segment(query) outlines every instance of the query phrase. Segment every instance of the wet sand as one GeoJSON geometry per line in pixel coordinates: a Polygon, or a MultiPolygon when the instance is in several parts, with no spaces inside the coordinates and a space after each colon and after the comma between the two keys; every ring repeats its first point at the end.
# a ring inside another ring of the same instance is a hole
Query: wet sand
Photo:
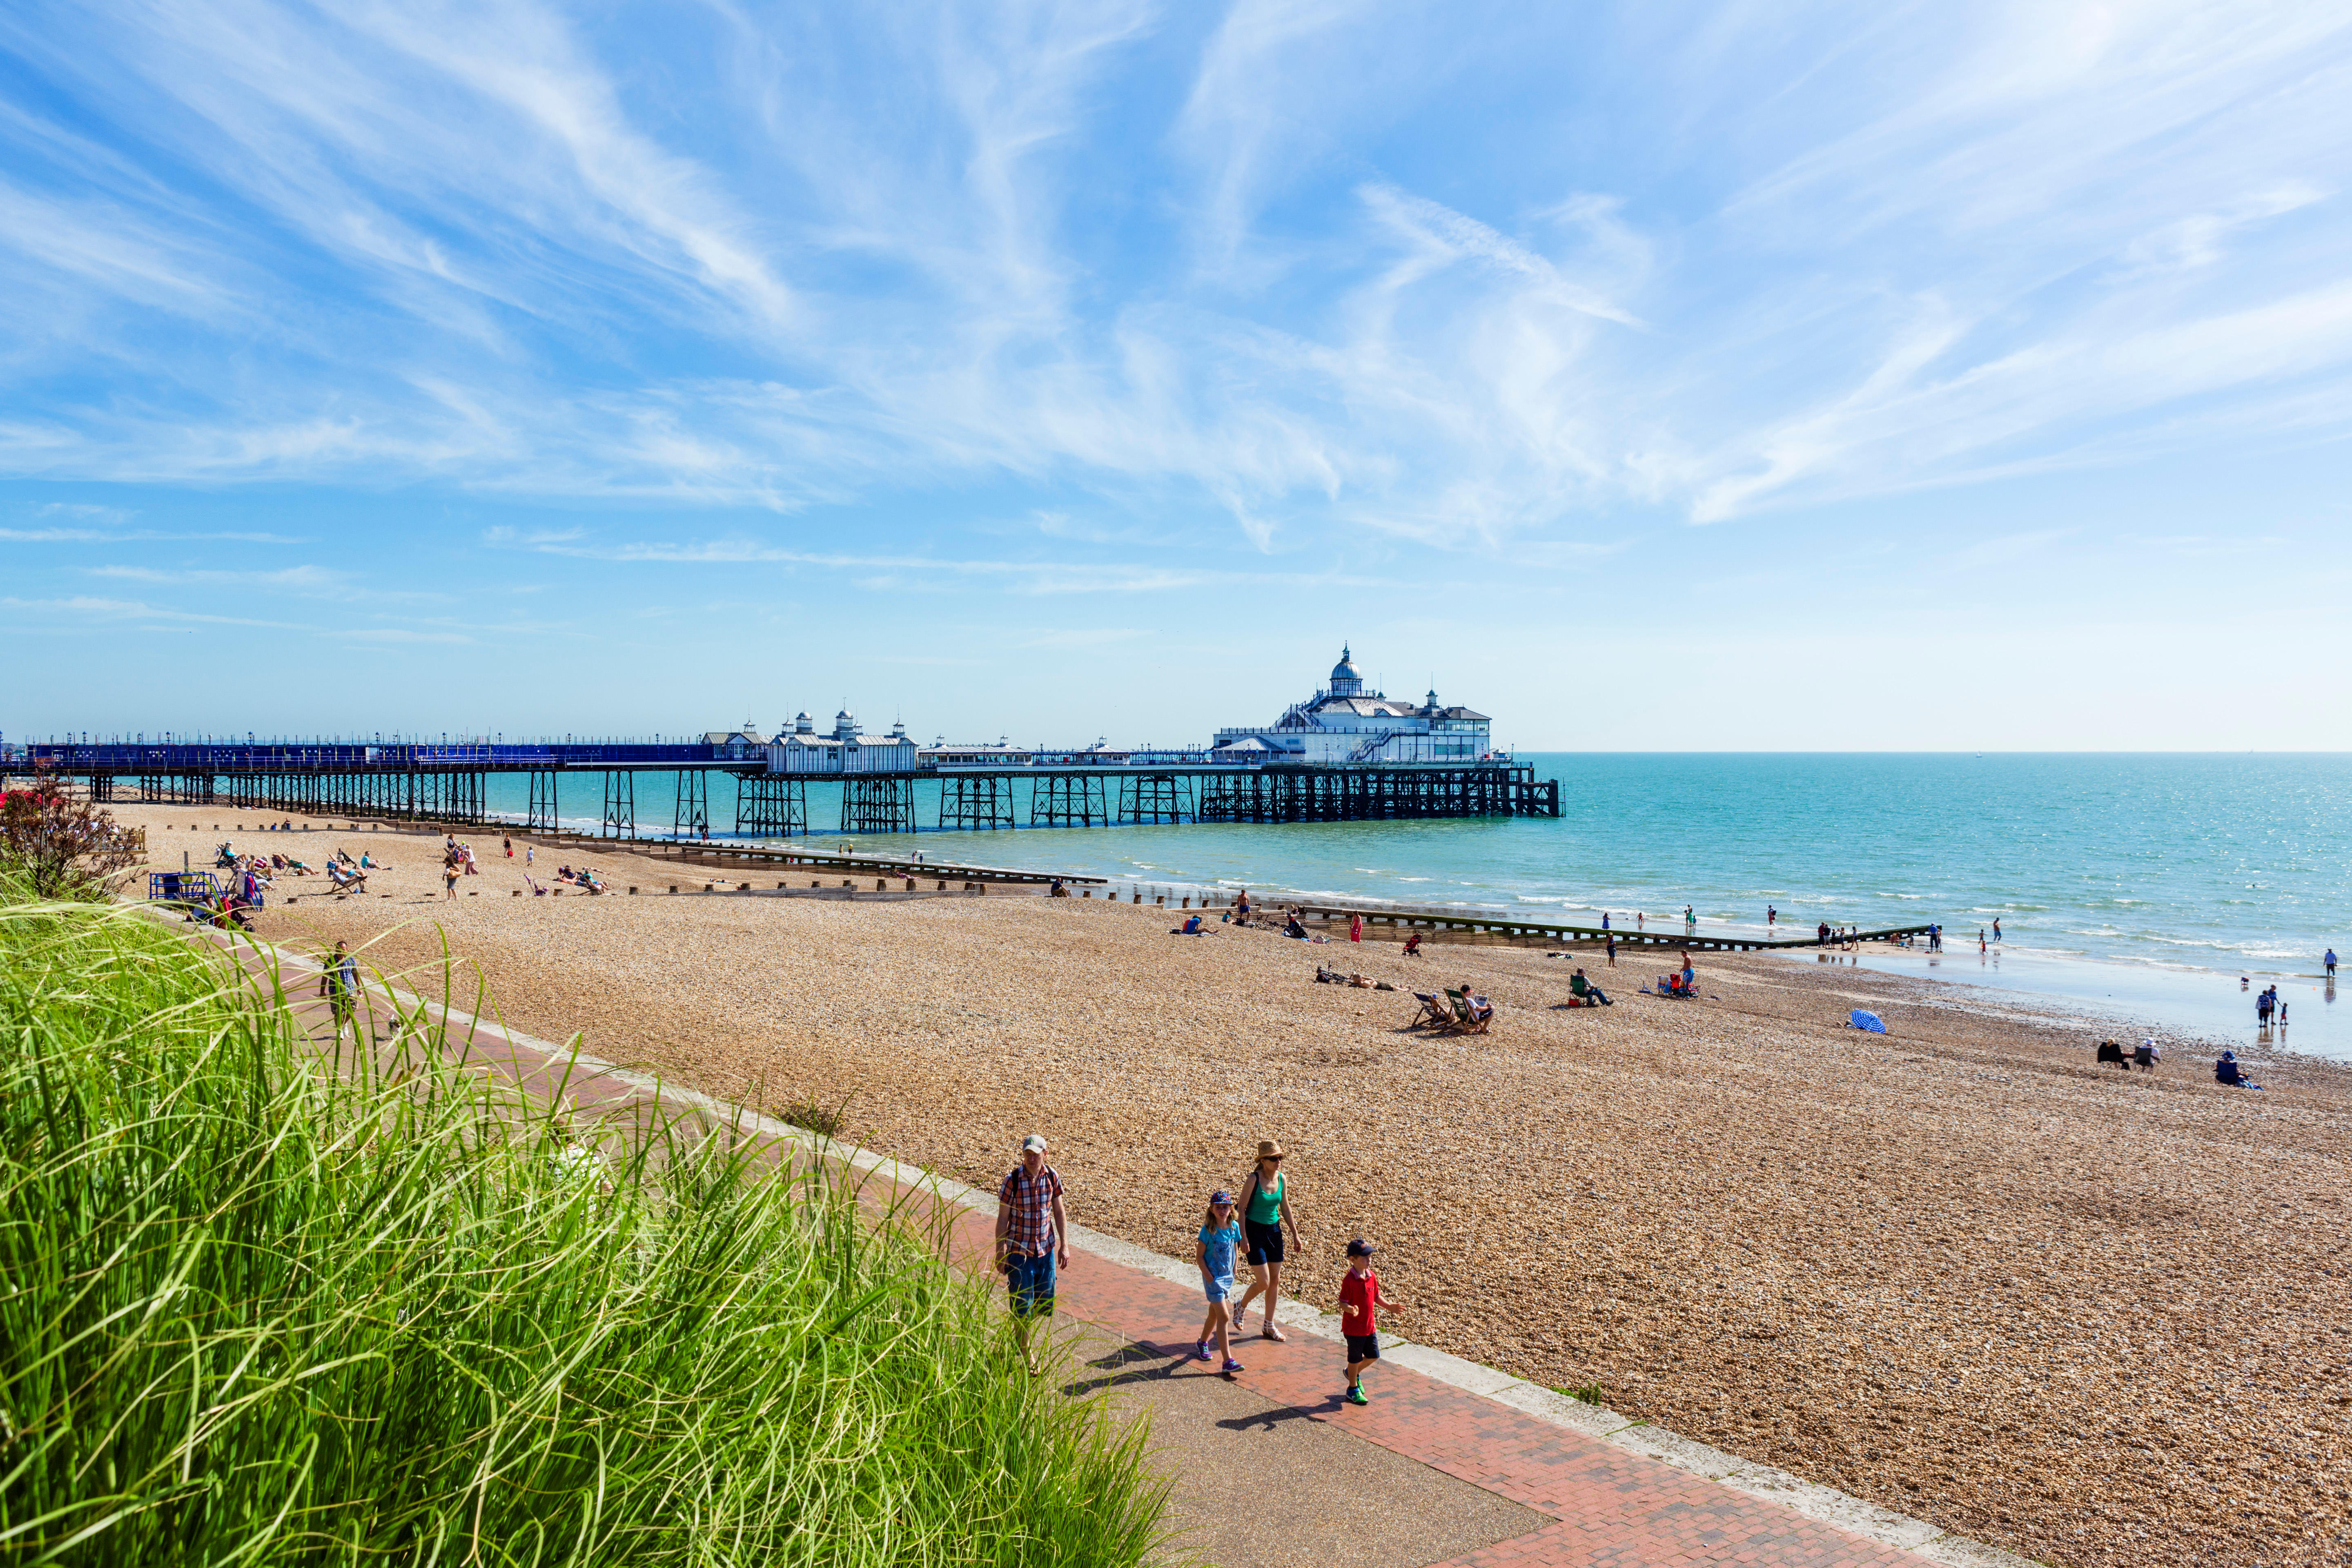
{"type": "MultiPolygon", "coordinates": [[[[1256,1137],[1285,1140],[1307,1251],[1289,1280],[1328,1308],[1351,1235],[1381,1242],[1398,1333],[1551,1384],[2032,1556],[2066,1564],[2341,1563],[2352,1519],[2352,1324],[2344,1310],[2352,1255],[2352,1070],[2290,1057],[2255,1062],[2263,1095],[2213,1086],[2207,1057],[2183,1050],[2152,1077],[2093,1066],[2095,1030],[1962,988],[1785,955],[1702,956],[1698,1001],[1637,995],[1660,955],[1550,959],[1530,948],[1435,944],[1415,960],[1388,943],[1305,945],[1261,930],[1171,937],[1174,914],[1148,907],[1001,896],[888,903],[653,895],[512,899],[520,875],[478,836],[485,873],[440,899],[435,839],[390,833],[213,834],[231,808],[131,807],[163,865],[231,836],[241,847],[292,846],[316,865],[337,841],[394,859],[364,899],[325,900],[315,882],[280,881],[260,930],[282,941],[372,940],[380,963],[427,964],[448,948],[477,963],[510,1023],[773,1111],[804,1095],[839,1103],[874,1145],[969,1181],[993,1181],[1029,1130],[1053,1137],[1076,1220],[1173,1256],[1185,1255],[1205,1191],[1240,1179],[1256,1137]],[[1467,981],[1498,1005],[1491,1034],[1431,1037],[1412,1030],[1410,994],[1314,984],[1318,961],[1420,989],[1467,981]],[[1611,987],[1616,1007],[1562,1009],[1576,963],[1611,987]],[[1854,1005],[1880,1011],[1887,1037],[1843,1026],[1854,1005]]],[[[597,855],[620,886],[701,885],[671,867],[597,855]]]]}

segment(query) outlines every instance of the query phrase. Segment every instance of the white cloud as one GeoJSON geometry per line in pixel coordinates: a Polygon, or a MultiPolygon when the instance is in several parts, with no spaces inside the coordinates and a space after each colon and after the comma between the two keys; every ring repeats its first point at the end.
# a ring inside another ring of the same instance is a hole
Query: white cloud
{"type": "MultiPolygon", "coordinates": [[[[1267,553],[1351,543],[1501,551],[1619,531],[1610,517],[1653,510],[1707,521],[2195,447],[2326,438],[2352,423],[2352,354],[2337,282],[2352,220],[2332,196],[2352,174],[2338,103],[2352,96],[2352,16],[2278,0],[1896,9],[1853,5],[1545,14],[1477,4],[1443,17],[1350,0],[1240,0],[1210,18],[1138,0],[806,16],[717,6],[642,25],[522,0],[313,9],[273,0],[111,1],[85,8],[34,5],[0,27],[54,110],[0,100],[0,288],[30,303],[0,330],[0,472],[131,483],[430,483],[488,495],[789,514],[1000,483],[1021,494],[995,515],[1087,506],[1183,521],[1110,546],[1184,551],[1212,510],[1267,553]]],[[[794,563],[906,574],[998,572],[1030,593],[1205,580],[1188,559],[1058,568],[865,547],[778,556],[717,527],[702,539],[583,549],[598,559],[794,563]]]]}
{"type": "Polygon", "coordinates": [[[397,628],[333,628],[328,635],[348,640],[381,644],[457,645],[473,643],[476,639],[466,635],[450,632],[433,632],[397,628]]]}

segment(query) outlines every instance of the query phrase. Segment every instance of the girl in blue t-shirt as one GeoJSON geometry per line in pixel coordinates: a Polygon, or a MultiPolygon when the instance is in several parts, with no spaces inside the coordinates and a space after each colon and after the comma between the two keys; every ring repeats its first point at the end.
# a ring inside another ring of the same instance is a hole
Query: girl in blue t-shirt
{"type": "Polygon", "coordinates": [[[1244,1235],[1230,1193],[1220,1189],[1213,1194],[1196,1243],[1196,1258],[1202,1270],[1207,1310],[1196,1346],[1196,1358],[1203,1362],[1213,1360],[1212,1341],[1217,1356],[1223,1357],[1222,1371],[1228,1375],[1244,1369],[1229,1352],[1229,1303],[1234,1286],[1235,1258],[1244,1235]]]}

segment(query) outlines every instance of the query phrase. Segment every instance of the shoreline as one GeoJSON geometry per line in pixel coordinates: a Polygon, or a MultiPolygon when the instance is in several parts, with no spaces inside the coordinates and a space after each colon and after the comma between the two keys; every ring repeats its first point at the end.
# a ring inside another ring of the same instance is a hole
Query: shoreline
{"type": "MultiPolygon", "coordinates": [[[[2155,1035],[2165,1043],[2352,1064],[2352,991],[2339,992],[2321,973],[2252,966],[2230,972],[2178,961],[2125,960],[2006,942],[1980,960],[1954,931],[1941,954],[1869,944],[1826,950],[1829,957],[1885,973],[1912,975],[1975,992],[2032,999],[2083,1026],[2155,1035]],[[2304,1006],[2288,1029],[2259,1030],[2252,1017],[2252,988],[2239,989],[2239,977],[2280,984],[2290,1003],[2304,1006]]],[[[1444,920],[1567,923],[1545,918],[1584,907],[1561,900],[1421,902],[1288,888],[1273,881],[1155,879],[1033,867],[988,867],[961,858],[924,863],[930,871],[1001,870],[1069,876],[1074,889],[1091,880],[1104,895],[1126,903],[1136,893],[1201,910],[1223,905],[1244,885],[1263,906],[1299,900],[1328,907],[1444,920]]],[[[866,835],[840,833],[781,839],[714,835],[705,847],[712,850],[761,849],[829,858],[844,845],[886,843],[891,849],[851,849],[847,858],[897,858],[898,840],[909,837],[927,856],[939,838],[994,837],[981,834],[866,835]]],[[[1694,941],[1790,941],[1792,926],[1700,918],[1694,941]]],[[[567,851],[604,858],[671,845],[664,839],[606,840],[579,827],[561,827],[567,851]]],[[[154,817],[218,813],[227,834],[239,808],[117,803],[154,817]]],[[[1682,940],[1670,915],[1660,931],[1636,931],[1628,935],[1654,939],[1654,956],[1682,940]]],[[[477,832],[492,836],[524,832],[520,824],[502,822],[477,832]]],[[[425,832],[414,824],[381,821],[385,833],[425,832]]],[[[1597,951],[1598,943],[1549,938],[1570,951],[1597,951]]],[[[1810,954],[1800,946],[1772,950],[1794,962],[1810,954]]],[[[1084,830],[1034,827],[1033,833],[1084,830]]],[[[247,809],[244,823],[261,820],[247,809]]],[[[380,821],[346,816],[338,821],[380,821]]]]}

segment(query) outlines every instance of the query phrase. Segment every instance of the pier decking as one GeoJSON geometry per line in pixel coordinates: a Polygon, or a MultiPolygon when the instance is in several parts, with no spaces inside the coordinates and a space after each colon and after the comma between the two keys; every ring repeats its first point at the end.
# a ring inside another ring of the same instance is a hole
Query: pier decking
{"type": "MultiPolygon", "coordinates": [[[[709,774],[725,772],[738,780],[734,830],[740,835],[785,838],[824,830],[811,820],[808,777],[773,772],[764,752],[734,746],[691,743],[376,744],[337,742],[317,743],[49,743],[28,747],[29,760],[66,777],[87,779],[93,797],[485,826],[519,820],[488,809],[487,782],[493,774],[528,774],[528,805],[518,826],[556,829],[565,780],[599,775],[604,836],[630,841],[640,837],[637,779],[646,773],[676,774],[670,838],[698,838],[709,826],[709,774]]],[[[1458,765],[1169,765],[1164,763],[854,773],[824,782],[840,788],[838,831],[864,834],[1180,823],[1285,823],[1559,816],[1559,781],[1536,779],[1533,768],[1494,759],[1458,765]]]]}

